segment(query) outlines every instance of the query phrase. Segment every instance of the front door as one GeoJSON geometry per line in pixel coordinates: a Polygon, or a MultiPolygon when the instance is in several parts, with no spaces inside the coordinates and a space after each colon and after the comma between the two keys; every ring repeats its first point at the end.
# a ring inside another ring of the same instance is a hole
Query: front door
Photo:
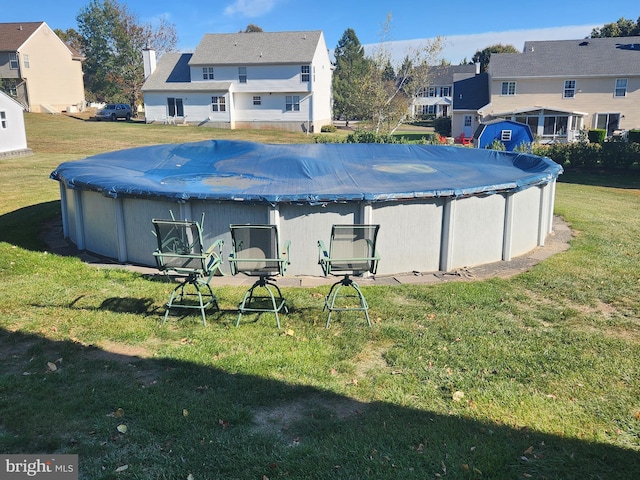
{"type": "Polygon", "coordinates": [[[464,119],[463,128],[464,137],[471,137],[473,133],[473,126],[472,124],[473,120],[473,116],[471,115],[464,115],[464,119]]]}

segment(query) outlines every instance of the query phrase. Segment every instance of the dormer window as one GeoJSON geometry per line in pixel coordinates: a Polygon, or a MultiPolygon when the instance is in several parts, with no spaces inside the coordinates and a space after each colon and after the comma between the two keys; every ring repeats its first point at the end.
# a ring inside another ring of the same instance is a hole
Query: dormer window
{"type": "Polygon", "coordinates": [[[302,65],[304,66],[301,66],[301,82],[309,82],[310,80],[310,66],[306,65],[302,65]]]}
{"type": "Polygon", "coordinates": [[[202,71],[203,76],[203,80],[214,80],[214,68],[212,67],[203,67],[202,71]]]}

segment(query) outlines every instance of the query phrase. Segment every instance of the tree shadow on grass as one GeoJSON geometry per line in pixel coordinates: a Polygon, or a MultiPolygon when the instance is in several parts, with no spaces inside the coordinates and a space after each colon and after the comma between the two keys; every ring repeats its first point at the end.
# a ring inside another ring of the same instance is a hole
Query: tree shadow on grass
{"type": "Polygon", "coordinates": [[[204,479],[291,478],[384,478],[389,479],[464,478],[514,479],[518,478],[633,479],[640,470],[640,453],[630,450],[537,432],[380,402],[367,403],[319,389],[168,358],[145,358],[115,344],[110,352],[68,340],[54,341],[28,334],[0,329],[0,356],[5,359],[0,368],[0,453],[78,453],[81,478],[101,479],[122,478],[200,478],[204,479]]]}
{"type": "Polygon", "coordinates": [[[6,242],[29,250],[38,251],[46,249],[46,243],[42,237],[45,222],[50,221],[60,215],[60,201],[58,200],[24,207],[17,210],[0,215],[0,242],[6,242]]]}

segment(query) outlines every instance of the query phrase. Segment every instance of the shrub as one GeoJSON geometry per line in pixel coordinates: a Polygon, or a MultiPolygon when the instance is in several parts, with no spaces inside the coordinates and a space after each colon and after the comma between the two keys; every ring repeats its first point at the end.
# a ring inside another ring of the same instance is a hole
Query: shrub
{"type": "Polygon", "coordinates": [[[603,143],[606,137],[606,130],[602,129],[593,129],[588,131],[587,135],[588,135],[589,142],[593,143],[597,143],[599,144],[603,143]]]}
{"type": "Polygon", "coordinates": [[[627,139],[629,143],[639,143],[640,145],[640,130],[629,130],[627,139]]]}
{"type": "Polygon", "coordinates": [[[323,125],[321,128],[321,132],[324,133],[332,133],[337,131],[337,127],[334,125],[323,125]]]}
{"type": "Polygon", "coordinates": [[[506,147],[504,143],[498,139],[494,139],[491,144],[488,145],[484,148],[494,150],[505,151],[506,147]]]}
{"type": "Polygon", "coordinates": [[[446,137],[451,135],[451,118],[445,117],[439,117],[434,120],[433,125],[435,132],[441,135],[446,137]]]}
{"type": "Polygon", "coordinates": [[[357,130],[353,133],[348,135],[346,139],[346,143],[402,143],[397,138],[391,135],[387,134],[378,134],[372,131],[357,130]]]}

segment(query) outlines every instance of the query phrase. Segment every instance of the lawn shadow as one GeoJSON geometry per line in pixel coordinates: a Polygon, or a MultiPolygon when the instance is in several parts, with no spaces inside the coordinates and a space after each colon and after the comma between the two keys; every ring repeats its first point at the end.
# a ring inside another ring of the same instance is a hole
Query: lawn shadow
{"type": "Polygon", "coordinates": [[[603,478],[632,479],[640,469],[640,453],[631,450],[487,422],[381,402],[369,403],[318,388],[240,373],[239,364],[218,357],[205,361],[222,367],[179,361],[179,348],[192,348],[188,341],[163,358],[132,354],[131,350],[112,341],[109,351],[69,340],[54,341],[34,335],[0,329],[0,356],[5,359],[0,370],[0,453],[78,453],[80,462],[80,478],[116,478],[125,465],[127,478],[270,478],[380,478],[417,479],[446,477],[506,479],[525,478],[603,478]]]}

